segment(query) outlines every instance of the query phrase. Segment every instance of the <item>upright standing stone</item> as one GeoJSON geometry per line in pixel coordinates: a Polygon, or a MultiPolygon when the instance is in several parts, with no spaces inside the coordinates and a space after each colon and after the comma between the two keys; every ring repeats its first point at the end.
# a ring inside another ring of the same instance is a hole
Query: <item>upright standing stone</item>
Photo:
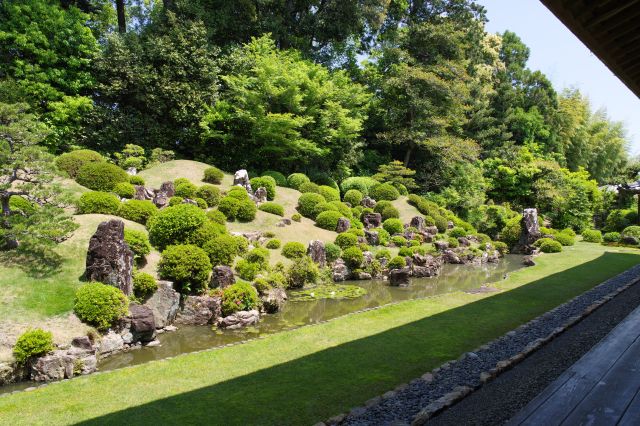
{"type": "Polygon", "coordinates": [[[315,263],[322,267],[326,266],[326,257],[325,246],[323,242],[319,240],[311,240],[308,246],[307,253],[315,263]]]}
{"type": "Polygon", "coordinates": [[[234,179],[233,186],[240,186],[246,189],[249,194],[253,194],[253,191],[250,182],[248,173],[246,169],[242,169],[237,171],[234,175],[234,179]]]}
{"type": "Polygon", "coordinates": [[[380,213],[366,213],[363,218],[363,223],[366,229],[377,228],[381,226],[382,222],[382,217],[380,213]]]}
{"type": "Polygon", "coordinates": [[[521,232],[519,240],[515,247],[512,249],[512,253],[532,254],[534,250],[533,244],[537,239],[541,238],[541,234],[538,221],[537,212],[536,208],[529,208],[523,210],[523,216],[521,222],[521,232]]]}
{"type": "Polygon", "coordinates": [[[211,277],[211,281],[210,288],[225,288],[235,283],[233,271],[230,266],[222,265],[218,265],[213,268],[213,272],[211,277]]]}
{"type": "Polygon", "coordinates": [[[133,253],[124,240],[124,223],[120,220],[109,220],[100,224],[89,242],[89,246],[87,254],[85,275],[88,280],[100,282],[117,287],[125,294],[130,296],[133,292],[132,278],[133,264],[133,253]]]}
{"type": "Polygon", "coordinates": [[[336,228],[336,232],[339,233],[345,232],[350,229],[351,225],[350,221],[347,219],[342,217],[338,220],[336,228]]]}
{"type": "Polygon", "coordinates": [[[174,320],[178,311],[180,302],[180,294],[173,289],[173,283],[168,281],[158,281],[158,289],[145,303],[151,310],[154,317],[156,328],[162,328],[171,324],[174,320]]]}
{"type": "Polygon", "coordinates": [[[420,216],[416,216],[411,219],[409,226],[415,228],[419,231],[425,231],[426,229],[426,223],[424,217],[420,216]]]}

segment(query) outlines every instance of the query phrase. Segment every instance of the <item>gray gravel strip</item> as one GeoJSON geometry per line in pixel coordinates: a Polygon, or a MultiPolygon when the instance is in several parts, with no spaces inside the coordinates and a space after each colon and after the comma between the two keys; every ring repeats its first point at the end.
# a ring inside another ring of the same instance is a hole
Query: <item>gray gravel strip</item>
{"type": "MultiPolygon", "coordinates": [[[[591,305],[618,289],[640,277],[640,264],[612,278],[517,329],[512,331],[474,352],[469,353],[461,359],[447,364],[436,370],[432,380],[415,380],[394,392],[386,394],[379,401],[371,402],[367,406],[353,409],[340,423],[347,425],[393,425],[410,424],[419,412],[433,402],[457,389],[476,388],[481,386],[480,374],[494,368],[499,361],[506,360],[522,352],[534,341],[545,338],[551,333],[584,312],[591,305]]],[[[455,422],[460,425],[466,422],[455,422]]]]}

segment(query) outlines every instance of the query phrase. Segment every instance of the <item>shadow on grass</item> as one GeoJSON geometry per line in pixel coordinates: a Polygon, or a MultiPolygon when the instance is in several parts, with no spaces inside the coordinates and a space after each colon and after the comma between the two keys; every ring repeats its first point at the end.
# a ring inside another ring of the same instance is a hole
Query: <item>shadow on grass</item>
{"type": "Polygon", "coordinates": [[[29,276],[35,278],[46,278],[56,273],[64,261],[63,257],[51,250],[46,249],[41,251],[30,250],[18,248],[18,249],[0,251],[0,265],[9,268],[19,268],[29,276]]]}
{"type": "MultiPolygon", "coordinates": [[[[288,424],[312,424],[344,411],[388,390],[399,384],[415,378],[437,366],[504,333],[589,289],[608,278],[638,263],[638,255],[617,253],[606,253],[597,259],[552,275],[526,285],[374,335],[353,341],[240,377],[102,416],[82,423],[86,425],[111,424],[288,424]]],[[[184,371],[184,377],[201,378],[201,371],[184,371]]],[[[144,383],[135,383],[138,389],[144,393],[144,383]]]]}

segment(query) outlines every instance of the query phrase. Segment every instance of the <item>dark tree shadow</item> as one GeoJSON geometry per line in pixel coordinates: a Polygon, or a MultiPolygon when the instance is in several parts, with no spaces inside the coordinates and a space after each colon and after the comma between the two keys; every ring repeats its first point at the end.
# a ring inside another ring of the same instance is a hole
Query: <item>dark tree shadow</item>
{"type": "Polygon", "coordinates": [[[41,250],[31,250],[24,248],[0,251],[0,265],[7,267],[15,267],[19,268],[33,278],[46,278],[56,273],[61,266],[64,260],[62,256],[55,252],[47,249],[41,250]]]}

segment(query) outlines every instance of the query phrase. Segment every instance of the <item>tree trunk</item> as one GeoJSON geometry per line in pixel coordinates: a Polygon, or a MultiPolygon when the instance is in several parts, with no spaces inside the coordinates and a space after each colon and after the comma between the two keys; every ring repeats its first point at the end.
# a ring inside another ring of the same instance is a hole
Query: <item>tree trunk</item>
{"type": "Polygon", "coordinates": [[[411,142],[409,145],[405,154],[404,163],[404,167],[408,167],[414,150],[415,150],[415,143],[411,142]]]}
{"type": "Polygon", "coordinates": [[[126,33],[126,26],[125,7],[124,0],[116,0],[116,8],[118,24],[118,31],[121,35],[122,34],[126,33]]]}
{"type": "Polygon", "coordinates": [[[4,248],[9,250],[17,248],[19,244],[15,236],[8,232],[11,228],[8,219],[11,212],[9,203],[10,197],[8,196],[3,196],[1,200],[2,208],[2,226],[7,232],[4,233],[4,240],[0,239],[0,249],[4,248]]]}

